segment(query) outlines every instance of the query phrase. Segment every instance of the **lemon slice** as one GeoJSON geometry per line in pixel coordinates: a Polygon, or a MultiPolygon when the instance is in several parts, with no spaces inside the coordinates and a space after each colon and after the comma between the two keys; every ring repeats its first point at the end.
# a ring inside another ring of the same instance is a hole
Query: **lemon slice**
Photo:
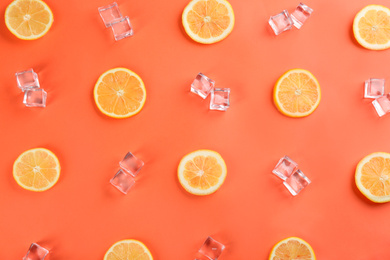
{"type": "Polygon", "coordinates": [[[289,237],[278,242],[273,248],[270,253],[269,260],[315,260],[316,258],[313,250],[311,246],[307,242],[300,238],[296,237],[289,237]]]}
{"type": "Polygon", "coordinates": [[[104,257],[104,260],[120,260],[124,259],[129,260],[153,260],[153,258],[148,248],[141,242],[137,240],[131,239],[125,239],[127,240],[122,240],[117,242],[109,248],[104,257]]]}

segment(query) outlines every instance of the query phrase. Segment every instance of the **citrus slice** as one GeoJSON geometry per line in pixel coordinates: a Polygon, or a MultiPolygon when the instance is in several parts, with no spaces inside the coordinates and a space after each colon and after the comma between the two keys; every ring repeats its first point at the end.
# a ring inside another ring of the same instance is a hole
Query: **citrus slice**
{"type": "Polygon", "coordinates": [[[353,31],[355,38],[360,45],[368,49],[375,50],[381,50],[386,49],[390,47],[390,9],[386,7],[379,5],[368,5],[361,10],[357,13],[354,19],[353,26],[353,31]]]}
{"type": "Polygon", "coordinates": [[[315,260],[316,258],[313,250],[311,246],[305,241],[300,238],[296,237],[290,237],[285,239],[278,242],[272,249],[270,255],[269,260],[315,260]]]}
{"type": "Polygon", "coordinates": [[[382,203],[390,201],[390,154],[383,152],[377,152],[366,156],[358,163],[355,174],[355,182],[358,188],[364,196],[366,196],[370,200],[377,203],[382,203]]]}
{"type": "Polygon", "coordinates": [[[194,41],[205,44],[211,44],[222,40],[228,36],[233,29],[235,20],[234,13],[230,3],[225,0],[192,0],[185,8],[182,15],[182,23],[186,32],[194,41]]]}
{"type": "Polygon", "coordinates": [[[40,0],[16,0],[7,6],[5,13],[5,22],[7,27],[10,31],[13,34],[17,37],[24,40],[34,40],[39,38],[45,35],[49,30],[53,22],[53,14],[51,10],[46,3],[40,0]]]}
{"type": "Polygon", "coordinates": [[[287,116],[294,117],[304,117],[310,115],[319,105],[321,97],[321,92],[319,83],[312,73],[306,70],[300,69],[293,69],[288,71],[279,78],[274,87],[273,98],[276,106],[280,112],[287,116]]]}
{"type": "Polygon", "coordinates": [[[144,105],[146,98],[146,92],[144,84],[141,78],[134,72],[126,68],[113,68],[103,73],[99,78],[95,85],[94,92],[94,100],[99,110],[104,114],[110,117],[117,118],[125,118],[133,116],[140,112],[144,105]]]}
{"type": "Polygon", "coordinates": [[[31,149],[24,152],[18,157],[14,163],[13,168],[13,176],[16,181],[18,185],[27,190],[39,192],[47,190],[54,186],[57,182],[59,178],[60,174],[60,164],[58,158],[50,150],[43,148],[34,148],[36,149],[31,149]]]}
{"type": "Polygon", "coordinates": [[[185,155],[180,162],[178,168],[178,179],[183,188],[190,193],[196,195],[207,195],[213,193],[218,190],[225,180],[227,172],[226,164],[220,154],[214,151],[208,150],[198,150],[185,155]]]}
{"type": "Polygon", "coordinates": [[[153,258],[150,252],[146,246],[141,242],[136,240],[131,239],[127,239],[125,240],[119,241],[114,244],[109,248],[104,257],[104,260],[119,260],[123,259],[130,260],[153,260],[153,258]]]}

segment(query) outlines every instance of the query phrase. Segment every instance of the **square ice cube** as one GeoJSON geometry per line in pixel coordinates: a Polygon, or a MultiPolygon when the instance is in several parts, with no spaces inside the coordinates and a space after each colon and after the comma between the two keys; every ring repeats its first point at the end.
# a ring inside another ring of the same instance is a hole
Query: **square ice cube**
{"type": "Polygon", "coordinates": [[[123,160],[119,162],[120,167],[128,173],[134,176],[134,177],[138,175],[139,172],[144,165],[144,162],[136,157],[130,152],[128,152],[125,156],[123,160]]]}
{"type": "Polygon", "coordinates": [[[387,94],[378,98],[373,101],[372,102],[373,105],[376,110],[376,111],[381,118],[384,115],[389,113],[390,111],[390,94],[387,94]]]}
{"type": "Polygon", "coordinates": [[[110,183],[120,191],[125,194],[129,193],[128,192],[134,184],[135,182],[134,177],[120,169],[110,181],[110,183]]]}
{"type": "Polygon", "coordinates": [[[23,103],[28,107],[44,107],[46,106],[46,102],[47,94],[43,89],[39,88],[35,88],[31,89],[26,89],[24,93],[24,98],[23,103]]]}
{"type": "Polygon", "coordinates": [[[120,11],[116,2],[113,2],[112,4],[98,8],[99,13],[104,23],[107,28],[111,26],[114,22],[121,19],[122,17],[122,15],[120,11]]]}
{"type": "Polygon", "coordinates": [[[208,237],[199,250],[199,253],[204,256],[211,260],[217,260],[220,256],[225,247],[223,244],[217,241],[210,237],[208,237]]]}
{"type": "Polygon", "coordinates": [[[303,189],[312,182],[303,174],[301,170],[297,169],[291,176],[286,179],[283,183],[285,186],[293,196],[295,196],[303,189]]]}
{"type": "Polygon", "coordinates": [[[369,78],[371,79],[369,79],[365,81],[364,96],[366,98],[377,98],[381,96],[383,96],[384,93],[385,79],[369,78]]]}
{"type": "Polygon", "coordinates": [[[229,108],[230,104],[229,98],[230,94],[230,89],[228,88],[214,88],[211,92],[210,106],[210,110],[216,110],[225,111],[229,108]]]}
{"type": "Polygon", "coordinates": [[[114,35],[116,41],[118,41],[127,37],[129,37],[133,35],[133,30],[129,19],[127,16],[119,20],[118,20],[112,23],[111,25],[112,31],[114,35]]]}
{"type": "Polygon", "coordinates": [[[23,259],[24,260],[43,260],[49,252],[50,251],[46,249],[35,243],[32,243],[26,255],[23,259]]]}
{"type": "Polygon", "coordinates": [[[203,74],[202,73],[198,73],[198,74],[191,85],[191,92],[192,92],[198,95],[204,99],[208,96],[212,89],[214,88],[215,82],[203,74]]]}
{"type": "Polygon", "coordinates": [[[305,22],[310,16],[313,11],[313,9],[302,3],[300,3],[291,15],[292,20],[295,27],[299,29],[300,29],[305,22]]]}
{"type": "Polygon", "coordinates": [[[38,75],[32,70],[34,69],[27,69],[29,70],[22,71],[15,73],[16,78],[18,87],[23,91],[25,91],[25,89],[34,88],[39,88],[39,84],[38,75]]]}
{"type": "Polygon", "coordinates": [[[282,12],[274,16],[273,17],[272,15],[268,21],[276,36],[283,32],[292,28],[293,22],[287,10],[283,10],[282,12]]]}
{"type": "Polygon", "coordinates": [[[287,156],[285,156],[280,159],[275,167],[272,172],[277,176],[283,180],[285,180],[292,175],[292,173],[296,171],[298,166],[299,165],[287,156]]]}

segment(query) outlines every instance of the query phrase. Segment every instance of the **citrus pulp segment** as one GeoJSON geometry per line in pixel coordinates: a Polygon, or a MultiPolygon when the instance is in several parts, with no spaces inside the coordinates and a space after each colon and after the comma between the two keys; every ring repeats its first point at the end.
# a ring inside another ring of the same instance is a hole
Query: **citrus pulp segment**
{"type": "Polygon", "coordinates": [[[49,189],[54,186],[57,182],[59,178],[60,174],[60,164],[58,158],[50,150],[43,148],[36,148],[23,152],[15,161],[13,167],[13,176],[18,185],[27,190],[40,192],[49,189]]]}
{"type": "Polygon", "coordinates": [[[125,239],[127,240],[122,240],[117,242],[110,247],[106,253],[104,257],[104,260],[119,260],[123,259],[130,260],[153,260],[153,258],[148,248],[141,242],[137,240],[131,239],[125,239]]]}
{"type": "Polygon", "coordinates": [[[383,152],[377,152],[366,156],[359,162],[356,168],[355,175],[355,182],[360,192],[370,200],[377,203],[382,203],[390,201],[390,154],[383,152]]]}
{"type": "Polygon", "coordinates": [[[180,162],[178,168],[178,178],[180,183],[187,192],[196,195],[207,195],[213,193],[218,190],[225,180],[227,172],[226,164],[220,154],[211,150],[198,150],[185,155],[180,162]]]}
{"type": "Polygon", "coordinates": [[[144,84],[141,78],[134,72],[126,68],[114,68],[107,71],[101,75],[95,85],[94,92],[94,100],[99,110],[104,114],[110,117],[117,118],[125,118],[133,116],[140,112],[143,107],[146,100],[146,92],[144,84]]]}
{"type": "Polygon", "coordinates": [[[205,44],[210,44],[221,41],[229,35],[233,29],[235,20],[233,9],[229,2],[225,0],[192,0],[185,8],[182,15],[182,23],[186,32],[194,41],[205,44]]]}
{"type": "Polygon", "coordinates": [[[304,117],[310,115],[319,105],[321,98],[321,92],[319,83],[312,73],[303,69],[292,69],[283,74],[276,83],[274,87],[273,96],[274,102],[279,111],[283,114],[290,117],[304,117]]]}
{"type": "Polygon", "coordinates": [[[17,37],[24,40],[34,40],[39,38],[45,35],[49,30],[53,22],[53,14],[51,10],[46,3],[40,0],[15,0],[8,5],[5,12],[5,22],[7,27],[10,31],[13,34],[17,37]]]}
{"type": "Polygon", "coordinates": [[[355,38],[360,45],[368,49],[375,50],[381,50],[386,49],[390,47],[390,9],[384,6],[380,5],[368,5],[358,12],[355,17],[353,23],[353,31],[355,38]]]}
{"type": "Polygon", "coordinates": [[[311,246],[307,242],[300,238],[296,237],[289,237],[278,242],[272,249],[268,260],[315,260],[316,258],[313,250],[311,246]]]}

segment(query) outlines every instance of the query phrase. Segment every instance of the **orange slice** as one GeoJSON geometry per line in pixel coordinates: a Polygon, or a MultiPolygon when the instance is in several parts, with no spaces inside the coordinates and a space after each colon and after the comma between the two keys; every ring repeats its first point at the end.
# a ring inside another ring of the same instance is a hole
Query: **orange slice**
{"type": "Polygon", "coordinates": [[[5,22],[7,27],[10,31],[13,34],[17,37],[24,40],[34,40],[39,38],[45,35],[49,30],[53,22],[53,14],[51,10],[46,3],[40,0],[15,0],[6,8],[5,15],[5,22]]]}
{"type": "Polygon", "coordinates": [[[24,152],[18,157],[14,163],[13,168],[13,176],[18,185],[27,190],[39,192],[47,190],[54,186],[57,182],[59,178],[60,174],[60,164],[58,158],[51,151],[44,148],[35,148],[24,152]]]}
{"type": "Polygon", "coordinates": [[[205,44],[211,44],[222,40],[228,36],[233,29],[235,20],[233,9],[230,4],[230,3],[225,0],[192,0],[185,8],[182,15],[182,23],[186,32],[194,41],[205,44]]]}
{"type": "Polygon", "coordinates": [[[209,150],[198,150],[188,154],[181,159],[178,168],[178,179],[183,188],[190,193],[196,195],[207,195],[213,193],[218,190],[223,183],[226,177],[227,171],[226,165],[222,157],[217,152],[209,150]]]}
{"type": "Polygon", "coordinates": [[[368,5],[361,10],[357,13],[354,19],[353,26],[353,31],[355,38],[359,44],[368,49],[375,50],[381,50],[386,49],[390,47],[390,9],[386,7],[379,5],[368,5]]]}
{"type": "Polygon", "coordinates": [[[293,69],[288,71],[279,78],[274,87],[273,98],[276,106],[280,112],[287,116],[294,117],[304,117],[310,115],[319,105],[321,98],[321,93],[320,86],[316,78],[309,71],[301,69],[293,69]]]}
{"type": "Polygon", "coordinates": [[[383,152],[377,152],[369,155],[363,158],[358,164],[355,173],[355,182],[358,188],[361,192],[364,195],[370,200],[377,203],[382,203],[390,201],[390,154],[383,152]]]}
{"type": "Polygon", "coordinates": [[[130,260],[153,260],[153,258],[150,252],[146,246],[141,242],[136,240],[131,239],[127,239],[127,240],[118,241],[113,245],[109,248],[104,257],[104,260],[119,260],[123,259],[130,260]]]}
{"type": "Polygon", "coordinates": [[[313,250],[311,246],[307,242],[300,238],[296,237],[290,237],[285,239],[278,242],[273,248],[269,256],[269,260],[315,260],[316,258],[313,250]]]}
{"type": "Polygon", "coordinates": [[[110,117],[117,118],[125,118],[133,116],[140,112],[144,105],[146,98],[146,92],[144,84],[141,78],[134,72],[126,68],[114,68],[107,71],[101,75],[95,85],[94,92],[94,96],[95,102],[99,110],[104,114],[110,117]]]}

